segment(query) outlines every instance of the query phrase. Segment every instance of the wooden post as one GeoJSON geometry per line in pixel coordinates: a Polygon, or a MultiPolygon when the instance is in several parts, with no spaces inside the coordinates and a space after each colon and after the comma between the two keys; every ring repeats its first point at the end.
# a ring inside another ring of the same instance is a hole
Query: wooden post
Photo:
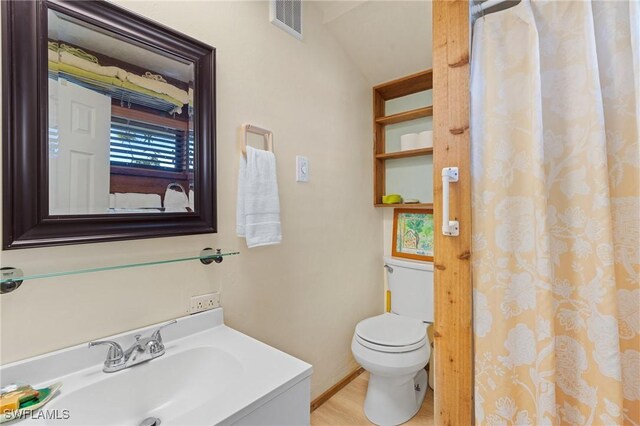
{"type": "Polygon", "coordinates": [[[436,425],[460,426],[473,424],[473,349],[472,326],[472,288],[470,259],[471,241],[471,191],[470,184],[469,83],[470,77],[469,2],[457,0],[435,0],[433,4],[434,162],[435,262],[435,421],[436,425]],[[451,184],[450,217],[460,222],[460,235],[454,237],[442,235],[442,168],[456,165],[459,169],[459,181],[451,184]]]}

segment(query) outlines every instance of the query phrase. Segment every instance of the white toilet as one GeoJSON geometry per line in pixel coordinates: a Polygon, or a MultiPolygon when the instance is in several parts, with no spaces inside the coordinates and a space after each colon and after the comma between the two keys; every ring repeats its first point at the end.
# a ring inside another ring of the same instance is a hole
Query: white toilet
{"type": "Polygon", "coordinates": [[[398,425],[411,419],[421,407],[428,384],[427,374],[424,368],[429,361],[430,349],[426,331],[428,323],[433,323],[434,318],[433,299],[433,264],[408,261],[391,258],[385,258],[389,289],[391,293],[391,312],[366,319],[358,323],[352,341],[352,352],[357,362],[370,373],[369,383],[364,408],[367,418],[375,424],[383,426],[398,425]]]}

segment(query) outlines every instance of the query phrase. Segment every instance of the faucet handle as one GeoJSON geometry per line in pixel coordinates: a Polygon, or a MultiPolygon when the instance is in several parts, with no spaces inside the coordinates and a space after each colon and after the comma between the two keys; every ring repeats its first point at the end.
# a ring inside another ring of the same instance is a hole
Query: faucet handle
{"type": "Polygon", "coordinates": [[[122,347],[117,343],[113,341],[108,341],[95,341],[89,342],[88,347],[91,347],[99,345],[109,345],[110,348],[107,354],[107,357],[104,363],[105,367],[111,367],[119,364],[124,361],[124,353],[122,347]]]}
{"type": "Polygon", "coordinates": [[[166,327],[177,323],[177,322],[174,318],[174,320],[168,322],[158,327],[154,332],[151,337],[152,339],[156,341],[162,346],[163,346],[162,338],[161,333],[160,333],[162,329],[166,327]]]}

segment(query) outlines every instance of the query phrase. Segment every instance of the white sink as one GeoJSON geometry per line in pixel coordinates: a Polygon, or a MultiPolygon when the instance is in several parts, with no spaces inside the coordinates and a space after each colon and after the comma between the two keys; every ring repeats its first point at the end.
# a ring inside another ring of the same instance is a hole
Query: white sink
{"type": "MultiPolygon", "coordinates": [[[[235,377],[241,377],[242,367],[239,361],[228,353],[212,347],[198,347],[166,355],[149,362],[115,373],[98,373],[99,378],[88,385],[62,395],[51,402],[49,409],[56,410],[68,409],[74,424],[138,424],[146,417],[151,416],[161,418],[165,424],[171,419],[206,403],[215,403],[215,399],[232,384],[235,377]]],[[[66,424],[65,419],[51,424],[66,424]]]]}
{"type": "MultiPolygon", "coordinates": [[[[163,330],[166,354],[158,358],[115,373],[104,373],[101,366],[107,351],[82,345],[0,367],[0,376],[3,385],[13,382],[31,383],[35,387],[43,387],[58,381],[63,383],[60,393],[43,408],[42,418],[20,420],[10,423],[17,425],[138,425],[147,417],[160,418],[162,425],[213,424],[289,425],[309,424],[309,386],[311,366],[225,326],[222,320],[222,308],[180,319],[176,325],[163,330]]],[[[107,338],[126,346],[132,342],[134,334],[150,334],[154,326],[107,338]]]]}

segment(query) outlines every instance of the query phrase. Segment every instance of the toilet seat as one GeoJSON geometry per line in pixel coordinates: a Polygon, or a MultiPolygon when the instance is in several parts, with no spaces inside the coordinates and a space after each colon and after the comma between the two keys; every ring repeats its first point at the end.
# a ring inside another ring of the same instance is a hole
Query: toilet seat
{"type": "Polygon", "coordinates": [[[355,338],[358,343],[365,347],[379,352],[392,353],[397,353],[408,352],[416,350],[420,348],[426,344],[426,338],[420,341],[410,345],[404,346],[390,346],[380,345],[367,341],[356,334],[355,338]]]}
{"type": "Polygon", "coordinates": [[[426,344],[426,325],[420,320],[413,318],[401,316],[389,313],[380,315],[363,320],[356,326],[355,335],[356,341],[362,345],[373,350],[392,353],[407,352],[418,349],[426,344]]]}

